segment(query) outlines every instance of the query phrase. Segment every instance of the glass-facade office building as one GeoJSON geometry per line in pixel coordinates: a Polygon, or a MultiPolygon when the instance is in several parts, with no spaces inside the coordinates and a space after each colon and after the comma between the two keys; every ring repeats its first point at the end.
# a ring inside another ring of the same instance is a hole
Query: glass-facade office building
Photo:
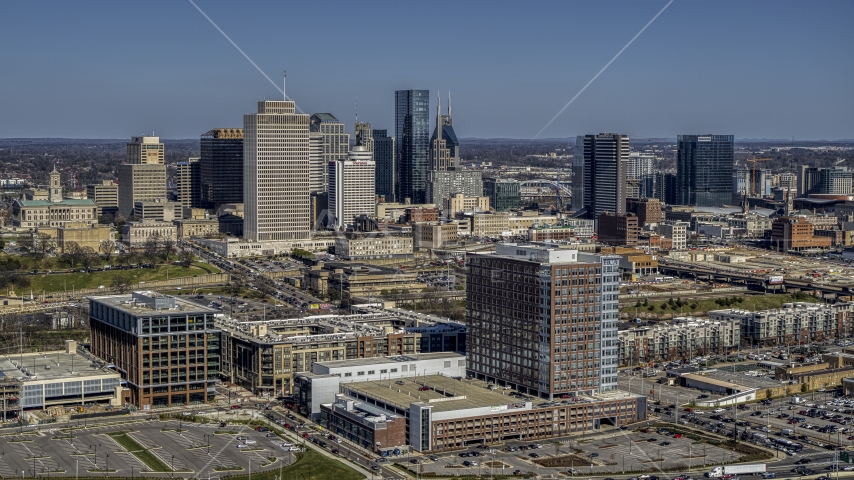
{"type": "Polygon", "coordinates": [[[428,175],[430,170],[429,155],[430,131],[429,126],[429,90],[397,90],[395,94],[395,133],[397,156],[397,163],[399,167],[399,181],[397,201],[402,201],[408,197],[412,203],[421,204],[427,202],[427,191],[428,175]]]}
{"type": "Polygon", "coordinates": [[[677,141],[677,158],[676,203],[682,205],[690,205],[704,207],[716,207],[732,203],[733,187],[734,135],[679,135],[677,141]]]}
{"type": "Polygon", "coordinates": [[[242,128],[211,129],[200,137],[200,160],[201,201],[205,208],[215,208],[225,203],[243,203],[243,150],[244,136],[242,128]]]}
{"type": "Polygon", "coordinates": [[[395,137],[389,137],[386,129],[372,129],[373,157],[375,163],[375,192],[377,196],[383,196],[386,202],[392,202],[396,201],[395,193],[398,180],[398,175],[397,166],[395,160],[395,137]]]}

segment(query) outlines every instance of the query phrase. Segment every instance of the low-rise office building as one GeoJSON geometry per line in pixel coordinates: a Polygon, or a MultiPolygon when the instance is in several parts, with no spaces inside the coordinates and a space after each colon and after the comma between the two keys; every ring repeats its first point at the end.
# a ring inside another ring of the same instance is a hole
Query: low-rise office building
{"type": "Polygon", "coordinates": [[[416,250],[425,249],[439,249],[445,247],[458,245],[459,239],[459,230],[457,221],[451,221],[449,222],[418,222],[412,224],[413,232],[414,247],[416,250]]]}
{"type": "Polygon", "coordinates": [[[598,216],[598,240],[602,243],[610,245],[625,246],[636,246],[638,241],[639,226],[638,219],[634,214],[614,215],[604,212],[598,216]]]}
{"type": "Polygon", "coordinates": [[[456,193],[442,200],[443,213],[446,218],[453,218],[457,213],[466,212],[488,212],[490,208],[490,198],[486,196],[472,197],[468,197],[461,193],[456,193]]]}
{"type": "Polygon", "coordinates": [[[183,220],[176,220],[172,223],[176,226],[176,233],[178,238],[187,238],[197,236],[201,237],[212,236],[219,236],[220,222],[216,219],[185,219],[183,220]]]}
{"type": "Polygon", "coordinates": [[[411,292],[420,291],[425,288],[425,284],[418,282],[416,271],[401,271],[393,268],[357,263],[331,262],[318,262],[318,264],[302,270],[302,279],[307,288],[316,294],[325,296],[337,294],[339,298],[349,301],[354,298],[363,298],[368,299],[394,292],[411,292]]]}
{"type": "Polygon", "coordinates": [[[380,232],[365,233],[359,232],[349,232],[335,239],[335,254],[345,260],[358,260],[392,258],[406,259],[413,257],[413,236],[399,235],[380,232]]]}
{"type": "Polygon", "coordinates": [[[119,372],[108,367],[106,362],[94,362],[77,352],[77,341],[67,341],[65,351],[50,351],[10,356],[0,359],[0,386],[2,390],[0,406],[4,420],[14,418],[20,410],[45,409],[54,406],[73,407],[93,403],[118,407],[125,403],[125,393],[119,372]]]}
{"type": "Polygon", "coordinates": [[[133,248],[138,248],[144,246],[149,239],[154,238],[160,241],[167,239],[171,240],[173,243],[177,241],[177,227],[171,222],[148,220],[128,222],[123,226],[122,233],[122,242],[133,248]]]}

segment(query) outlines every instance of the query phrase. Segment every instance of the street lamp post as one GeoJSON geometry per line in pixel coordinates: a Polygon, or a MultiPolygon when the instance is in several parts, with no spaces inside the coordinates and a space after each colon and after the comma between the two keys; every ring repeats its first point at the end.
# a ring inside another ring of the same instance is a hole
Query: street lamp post
{"type": "Polygon", "coordinates": [[[174,455],[171,456],[170,473],[170,478],[174,478],[174,455]]]}

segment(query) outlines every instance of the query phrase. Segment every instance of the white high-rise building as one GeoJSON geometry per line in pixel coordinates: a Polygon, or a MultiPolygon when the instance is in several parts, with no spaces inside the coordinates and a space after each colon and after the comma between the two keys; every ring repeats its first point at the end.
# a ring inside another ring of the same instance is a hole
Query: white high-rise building
{"type": "Polygon", "coordinates": [[[627,157],[626,175],[627,179],[642,179],[653,174],[654,172],[655,155],[643,152],[630,152],[627,157]]]}
{"type": "Polygon", "coordinates": [[[259,101],[258,113],[244,114],[244,237],[251,241],[271,241],[308,239],[310,230],[309,159],[310,154],[309,135],[309,115],[295,113],[295,101],[259,101]]]}
{"type": "Polygon", "coordinates": [[[374,215],[376,206],[375,193],[375,163],[372,159],[372,152],[363,146],[355,146],[350,152],[347,160],[333,160],[328,163],[329,194],[328,199],[330,212],[333,216],[332,225],[337,228],[344,227],[354,224],[354,218],[362,214],[374,215]]]}
{"type": "Polygon", "coordinates": [[[327,168],[328,162],[336,160],[347,160],[350,147],[350,137],[346,130],[345,125],[330,113],[316,113],[310,116],[310,132],[320,133],[320,150],[321,157],[312,157],[311,173],[312,177],[312,191],[327,191],[328,187],[327,168]],[[322,179],[318,180],[318,174],[322,175],[322,179]]]}

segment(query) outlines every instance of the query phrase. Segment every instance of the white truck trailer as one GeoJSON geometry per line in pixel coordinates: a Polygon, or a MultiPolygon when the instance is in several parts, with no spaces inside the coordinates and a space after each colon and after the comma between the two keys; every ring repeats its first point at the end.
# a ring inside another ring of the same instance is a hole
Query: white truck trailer
{"type": "Polygon", "coordinates": [[[734,475],[751,475],[762,474],[766,472],[766,464],[739,464],[737,465],[727,465],[715,467],[704,475],[707,477],[712,478],[717,478],[734,475]]]}

